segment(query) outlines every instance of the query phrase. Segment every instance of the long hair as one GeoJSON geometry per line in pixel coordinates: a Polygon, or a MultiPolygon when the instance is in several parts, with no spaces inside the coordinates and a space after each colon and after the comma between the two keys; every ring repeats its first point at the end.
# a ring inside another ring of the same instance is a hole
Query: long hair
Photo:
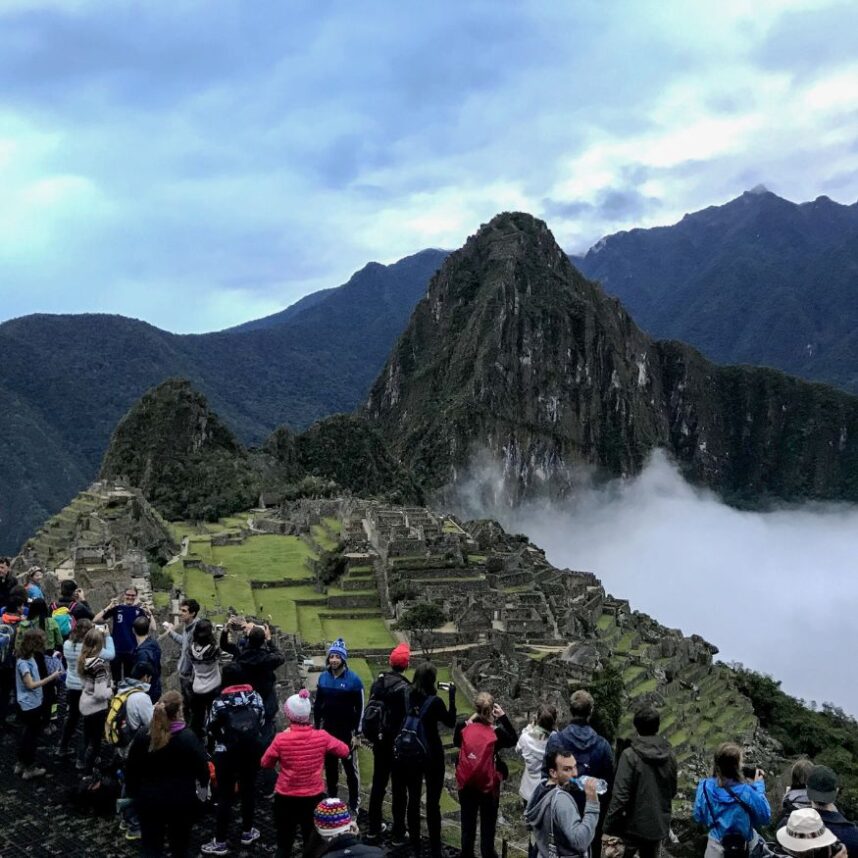
{"type": "Polygon", "coordinates": [[[550,733],[555,730],[558,715],[556,707],[554,705],[542,703],[539,708],[536,717],[536,724],[546,732],[550,733]]]}
{"type": "Polygon", "coordinates": [[[105,643],[105,638],[103,632],[98,628],[93,626],[86,633],[83,639],[83,645],[77,661],[77,674],[82,677],[84,675],[86,664],[86,660],[99,655],[104,647],[105,643]]]}
{"type": "Polygon", "coordinates": [[[73,644],[83,643],[86,635],[94,626],[91,620],[87,618],[81,618],[83,619],[78,619],[74,628],[71,632],[69,638],[73,644]]]}
{"type": "Polygon", "coordinates": [[[21,640],[20,653],[19,657],[22,659],[28,659],[38,652],[44,652],[46,640],[45,633],[39,629],[35,628],[30,628],[23,632],[21,640]]]}
{"type": "Polygon", "coordinates": [[[493,716],[494,698],[489,692],[479,692],[474,699],[474,706],[477,719],[483,723],[488,724],[493,724],[493,716]]]}
{"type": "Polygon", "coordinates": [[[149,732],[150,736],[149,751],[153,752],[164,748],[172,738],[171,724],[176,721],[182,720],[182,696],[178,691],[172,690],[164,693],[154,707],[152,719],[149,732]]]}
{"type": "Polygon", "coordinates": [[[428,697],[436,694],[436,686],[437,670],[431,662],[422,662],[415,670],[413,681],[413,686],[416,692],[428,697]]]}
{"type": "Polygon", "coordinates": [[[739,781],[742,764],[742,750],[736,743],[726,742],[720,745],[717,749],[714,758],[714,764],[715,774],[718,778],[720,782],[730,780],[739,781]]]}
{"type": "Polygon", "coordinates": [[[29,605],[28,619],[32,625],[45,631],[48,613],[47,605],[44,599],[39,598],[33,600],[29,605]]]}

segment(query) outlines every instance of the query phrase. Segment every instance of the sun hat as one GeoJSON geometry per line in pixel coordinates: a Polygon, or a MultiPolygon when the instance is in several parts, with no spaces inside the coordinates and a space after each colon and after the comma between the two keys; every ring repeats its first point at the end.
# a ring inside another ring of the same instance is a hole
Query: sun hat
{"type": "Polygon", "coordinates": [[[818,812],[811,808],[804,808],[793,811],[790,815],[786,825],[776,831],[777,841],[786,849],[791,852],[805,852],[830,845],[837,841],[836,835],[826,828],[818,812]]]}
{"type": "Polygon", "coordinates": [[[311,719],[312,708],[309,691],[304,688],[297,693],[290,696],[284,704],[283,709],[285,715],[291,722],[301,724],[309,724],[311,719]]]}
{"type": "Polygon", "coordinates": [[[807,792],[809,800],[824,804],[832,803],[837,799],[838,783],[837,775],[830,767],[818,765],[813,767],[808,775],[807,784],[807,792]]]}
{"type": "Polygon", "coordinates": [[[409,665],[411,652],[410,647],[408,643],[399,643],[391,652],[389,656],[389,663],[392,668],[402,670],[406,669],[409,665]]]}
{"type": "Polygon", "coordinates": [[[316,829],[321,837],[327,839],[335,837],[348,832],[352,824],[352,816],[346,803],[338,798],[325,798],[317,805],[314,812],[314,822],[316,829]]]}
{"type": "Polygon", "coordinates": [[[342,638],[339,638],[334,641],[328,649],[327,656],[334,654],[339,656],[343,661],[347,661],[348,655],[345,643],[342,638]]]}

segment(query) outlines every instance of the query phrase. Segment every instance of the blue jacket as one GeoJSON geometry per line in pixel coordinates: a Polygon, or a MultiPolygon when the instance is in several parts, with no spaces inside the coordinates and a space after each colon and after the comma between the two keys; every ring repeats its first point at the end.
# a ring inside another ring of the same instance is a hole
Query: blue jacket
{"type": "MultiPolygon", "coordinates": [[[[612,784],[614,777],[614,759],[610,744],[591,727],[583,723],[573,722],[562,730],[552,733],[548,739],[545,751],[545,759],[557,748],[573,755],[576,759],[578,774],[591,776],[605,780],[608,784],[612,784]]],[[[548,766],[543,762],[542,778],[548,778],[548,766]]]]}
{"type": "Polygon", "coordinates": [[[149,637],[137,646],[135,653],[135,663],[146,660],[152,668],[149,696],[153,703],[157,703],[162,693],[162,683],[161,679],[162,667],[161,662],[162,656],[161,647],[156,639],[149,637]]]}
{"type": "Polygon", "coordinates": [[[364,690],[361,678],[347,667],[339,677],[335,677],[329,668],[323,672],[319,678],[314,707],[314,721],[317,729],[321,727],[340,740],[347,741],[355,733],[360,733],[364,706],[364,690]]]}
{"type": "Polygon", "coordinates": [[[754,828],[768,823],[772,813],[765,793],[764,781],[756,781],[749,783],[731,782],[724,787],[719,786],[716,778],[712,777],[700,781],[697,788],[693,814],[696,821],[707,827],[711,838],[720,843],[726,833],[730,832],[741,833],[748,842],[753,838],[754,828]],[[746,812],[736,797],[748,807],[746,812]]]}

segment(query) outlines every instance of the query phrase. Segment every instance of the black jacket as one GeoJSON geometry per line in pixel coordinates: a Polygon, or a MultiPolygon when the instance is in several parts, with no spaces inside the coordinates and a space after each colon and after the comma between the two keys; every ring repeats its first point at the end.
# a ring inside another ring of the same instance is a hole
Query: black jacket
{"type": "Polygon", "coordinates": [[[388,733],[384,736],[381,743],[383,747],[391,747],[399,730],[405,719],[406,713],[406,696],[411,685],[407,678],[401,673],[396,671],[389,671],[379,675],[372,685],[370,691],[370,699],[381,700],[387,710],[387,722],[390,726],[388,733]]]}
{"type": "MultiPolygon", "coordinates": [[[[449,695],[449,707],[445,706],[442,700],[436,696],[431,702],[423,719],[423,724],[426,737],[429,758],[428,765],[433,768],[444,766],[444,750],[439,731],[439,724],[443,724],[450,728],[455,726],[457,717],[455,695],[454,688],[449,695]]],[[[426,699],[425,695],[415,689],[411,689],[409,696],[411,707],[420,708],[426,699]]]]}
{"type": "Polygon", "coordinates": [[[668,741],[660,736],[638,736],[632,740],[631,746],[622,753],[613,785],[613,791],[604,827],[605,833],[648,841],[660,841],[668,835],[671,817],[671,802],[677,791],[677,763],[668,741]]]}
{"type": "Polygon", "coordinates": [[[221,649],[233,655],[235,661],[243,670],[246,681],[259,693],[265,704],[268,719],[277,712],[277,700],[275,692],[275,670],[285,662],[285,656],[281,653],[269,642],[264,643],[262,647],[255,649],[247,645],[237,646],[229,641],[228,634],[225,629],[221,637],[220,645],[221,649]]]}

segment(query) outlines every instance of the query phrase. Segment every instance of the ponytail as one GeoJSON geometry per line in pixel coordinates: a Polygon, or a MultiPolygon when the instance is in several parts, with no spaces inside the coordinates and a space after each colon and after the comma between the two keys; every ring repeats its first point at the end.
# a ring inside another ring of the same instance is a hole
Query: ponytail
{"type": "Polygon", "coordinates": [[[149,752],[160,750],[165,747],[171,739],[171,724],[176,721],[181,720],[182,710],[182,698],[180,693],[176,691],[168,691],[162,695],[159,701],[155,704],[150,729],[150,737],[149,752]]]}

